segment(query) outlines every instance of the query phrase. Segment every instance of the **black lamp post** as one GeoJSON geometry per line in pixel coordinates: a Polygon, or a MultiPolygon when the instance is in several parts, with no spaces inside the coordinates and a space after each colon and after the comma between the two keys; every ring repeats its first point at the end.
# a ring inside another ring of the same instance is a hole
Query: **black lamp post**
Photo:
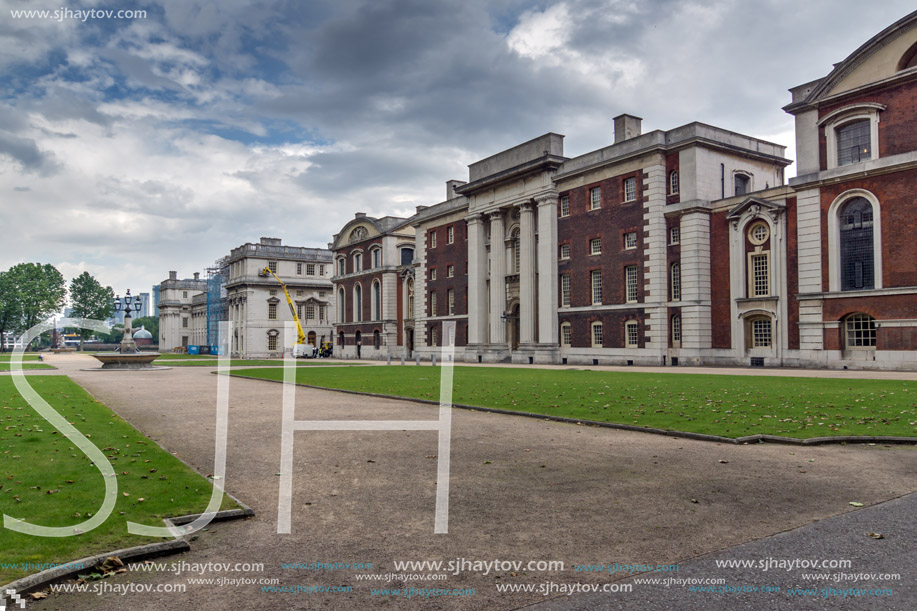
{"type": "Polygon", "coordinates": [[[123,300],[117,294],[113,303],[115,311],[124,311],[124,335],[121,344],[120,351],[123,353],[132,353],[139,352],[132,338],[131,317],[131,311],[139,313],[142,306],[141,298],[132,296],[129,288],[123,300]]]}

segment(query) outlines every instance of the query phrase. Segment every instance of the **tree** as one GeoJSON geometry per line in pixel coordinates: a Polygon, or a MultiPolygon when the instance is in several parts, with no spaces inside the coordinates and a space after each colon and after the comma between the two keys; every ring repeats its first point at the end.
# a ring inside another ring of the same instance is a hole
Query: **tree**
{"type": "Polygon", "coordinates": [[[14,266],[3,274],[2,301],[9,304],[9,329],[3,329],[16,333],[20,333],[34,326],[57,312],[63,307],[67,291],[65,280],[58,270],[51,264],[23,263],[14,266]]]}
{"type": "Polygon", "coordinates": [[[9,272],[0,272],[0,351],[6,351],[6,334],[10,332],[18,332],[22,317],[18,296],[15,286],[10,279],[9,272]]]}
{"type": "Polygon", "coordinates": [[[67,292],[66,284],[63,275],[51,264],[23,263],[12,267],[8,272],[20,305],[22,317],[19,331],[25,331],[46,319],[63,308],[67,292]]]}
{"type": "MultiPolygon", "coordinates": [[[[103,287],[92,275],[85,271],[72,280],[70,286],[70,293],[73,317],[103,320],[110,318],[113,306],[114,292],[110,286],[103,287]]],[[[80,350],[83,350],[83,341],[92,335],[93,331],[86,329],[80,329],[80,350]]]]}

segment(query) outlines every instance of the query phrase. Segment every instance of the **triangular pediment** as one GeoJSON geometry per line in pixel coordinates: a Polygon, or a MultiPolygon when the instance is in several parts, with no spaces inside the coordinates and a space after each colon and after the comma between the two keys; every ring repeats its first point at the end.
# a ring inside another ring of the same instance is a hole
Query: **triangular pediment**
{"type": "Polygon", "coordinates": [[[750,197],[745,200],[730,210],[727,215],[727,219],[732,220],[738,219],[745,215],[747,211],[752,211],[754,215],[759,214],[762,210],[776,214],[781,214],[785,209],[785,204],[780,203],[756,197],[750,197]]]}

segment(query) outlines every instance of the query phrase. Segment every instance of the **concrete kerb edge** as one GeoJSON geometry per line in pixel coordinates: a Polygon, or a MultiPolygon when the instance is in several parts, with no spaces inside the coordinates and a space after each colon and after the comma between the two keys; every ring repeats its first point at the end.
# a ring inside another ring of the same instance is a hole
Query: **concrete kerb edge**
{"type": "Polygon", "coordinates": [[[109,557],[115,556],[126,564],[178,553],[182,553],[190,550],[190,544],[182,538],[117,550],[110,552],[98,554],[61,564],[81,564],[83,568],[69,568],[59,567],[45,570],[35,574],[27,576],[2,586],[3,590],[14,589],[18,595],[26,594],[43,589],[51,584],[65,580],[81,573],[91,572],[94,567],[102,563],[109,557]]]}
{"type": "MultiPolygon", "coordinates": [[[[523,417],[573,424],[638,432],[703,441],[707,441],[737,445],[745,445],[753,443],[775,443],[787,445],[818,445],[856,443],[917,444],[917,438],[903,437],[859,436],[842,436],[801,439],[762,434],[736,438],[729,438],[713,435],[677,431],[615,423],[602,422],[541,414],[461,404],[452,404],[454,408],[523,417]]],[[[426,400],[400,396],[332,388],[296,382],[296,386],[380,398],[406,401],[439,406],[439,401],[426,400]]],[[[283,380],[274,380],[245,376],[236,377],[283,384],[283,380]]],[[[217,376],[222,372],[211,372],[217,376]]]]}
{"type": "MultiPolygon", "coordinates": [[[[20,579],[0,587],[1,590],[14,589],[19,595],[43,589],[53,583],[59,582],[81,573],[85,573],[112,556],[117,557],[126,564],[158,557],[190,551],[192,546],[181,536],[169,541],[155,543],[117,550],[80,559],[61,563],[63,565],[80,563],[83,568],[52,568],[20,579]]],[[[210,522],[215,522],[252,517],[256,514],[253,510],[230,494],[222,491],[240,505],[241,509],[222,510],[216,513],[210,522]]],[[[190,523],[203,514],[190,514],[162,519],[169,528],[190,523]]]]}

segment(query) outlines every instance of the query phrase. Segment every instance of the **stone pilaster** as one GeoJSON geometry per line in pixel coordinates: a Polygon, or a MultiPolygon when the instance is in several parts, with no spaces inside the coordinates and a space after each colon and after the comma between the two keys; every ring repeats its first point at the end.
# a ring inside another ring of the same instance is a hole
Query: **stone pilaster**
{"type": "Polygon", "coordinates": [[[682,349],[709,349],[712,345],[711,301],[710,251],[710,215],[705,209],[686,213],[680,218],[681,284],[682,349]]]}
{"type": "Polygon", "coordinates": [[[668,299],[668,266],[666,249],[667,237],[667,229],[664,215],[667,177],[665,165],[652,165],[644,168],[643,195],[647,198],[644,204],[644,267],[645,339],[645,348],[655,350],[660,356],[664,354],[667,346],[668,321],[666,303],[668,299]]]}
{"type": "Polygon", "coordinates": [[[525,202],[520,207],[521,216],[520,221],[520,326],[520,344],[533,344],[535,340],[535,312],[536,306],[535,283],[536,279],[535,272],[536,246],[534,210],[531,202],[525,202]]]}
{"type": "Polygon", "coordinates": [[[482,344],[488,341],[487,284],[487,257],[484,232],[484,221],[480,213],[467,217],[468,227],[468,304],[469,326],[469,344],[482,344]]]}
{"type": "Polygon", "coordinates": [[[504,324],[502,317],[505,307],[505,250],[504,239],[505,235],[503,214],[501,210],[490,214],[490,239],[491,243],[490,260],[490,343],[502,345],[506,343],[504,324]]]}
{"type": "Polygon", "coordinates": [[[545,346],[558,346],[558,326],[557,319],[558,297],[557,238],[557,193],[536,197],[538,213],[538,234],[537,255],[538,289],[537,299],[538,307],[538,343],[545,346]]]}

